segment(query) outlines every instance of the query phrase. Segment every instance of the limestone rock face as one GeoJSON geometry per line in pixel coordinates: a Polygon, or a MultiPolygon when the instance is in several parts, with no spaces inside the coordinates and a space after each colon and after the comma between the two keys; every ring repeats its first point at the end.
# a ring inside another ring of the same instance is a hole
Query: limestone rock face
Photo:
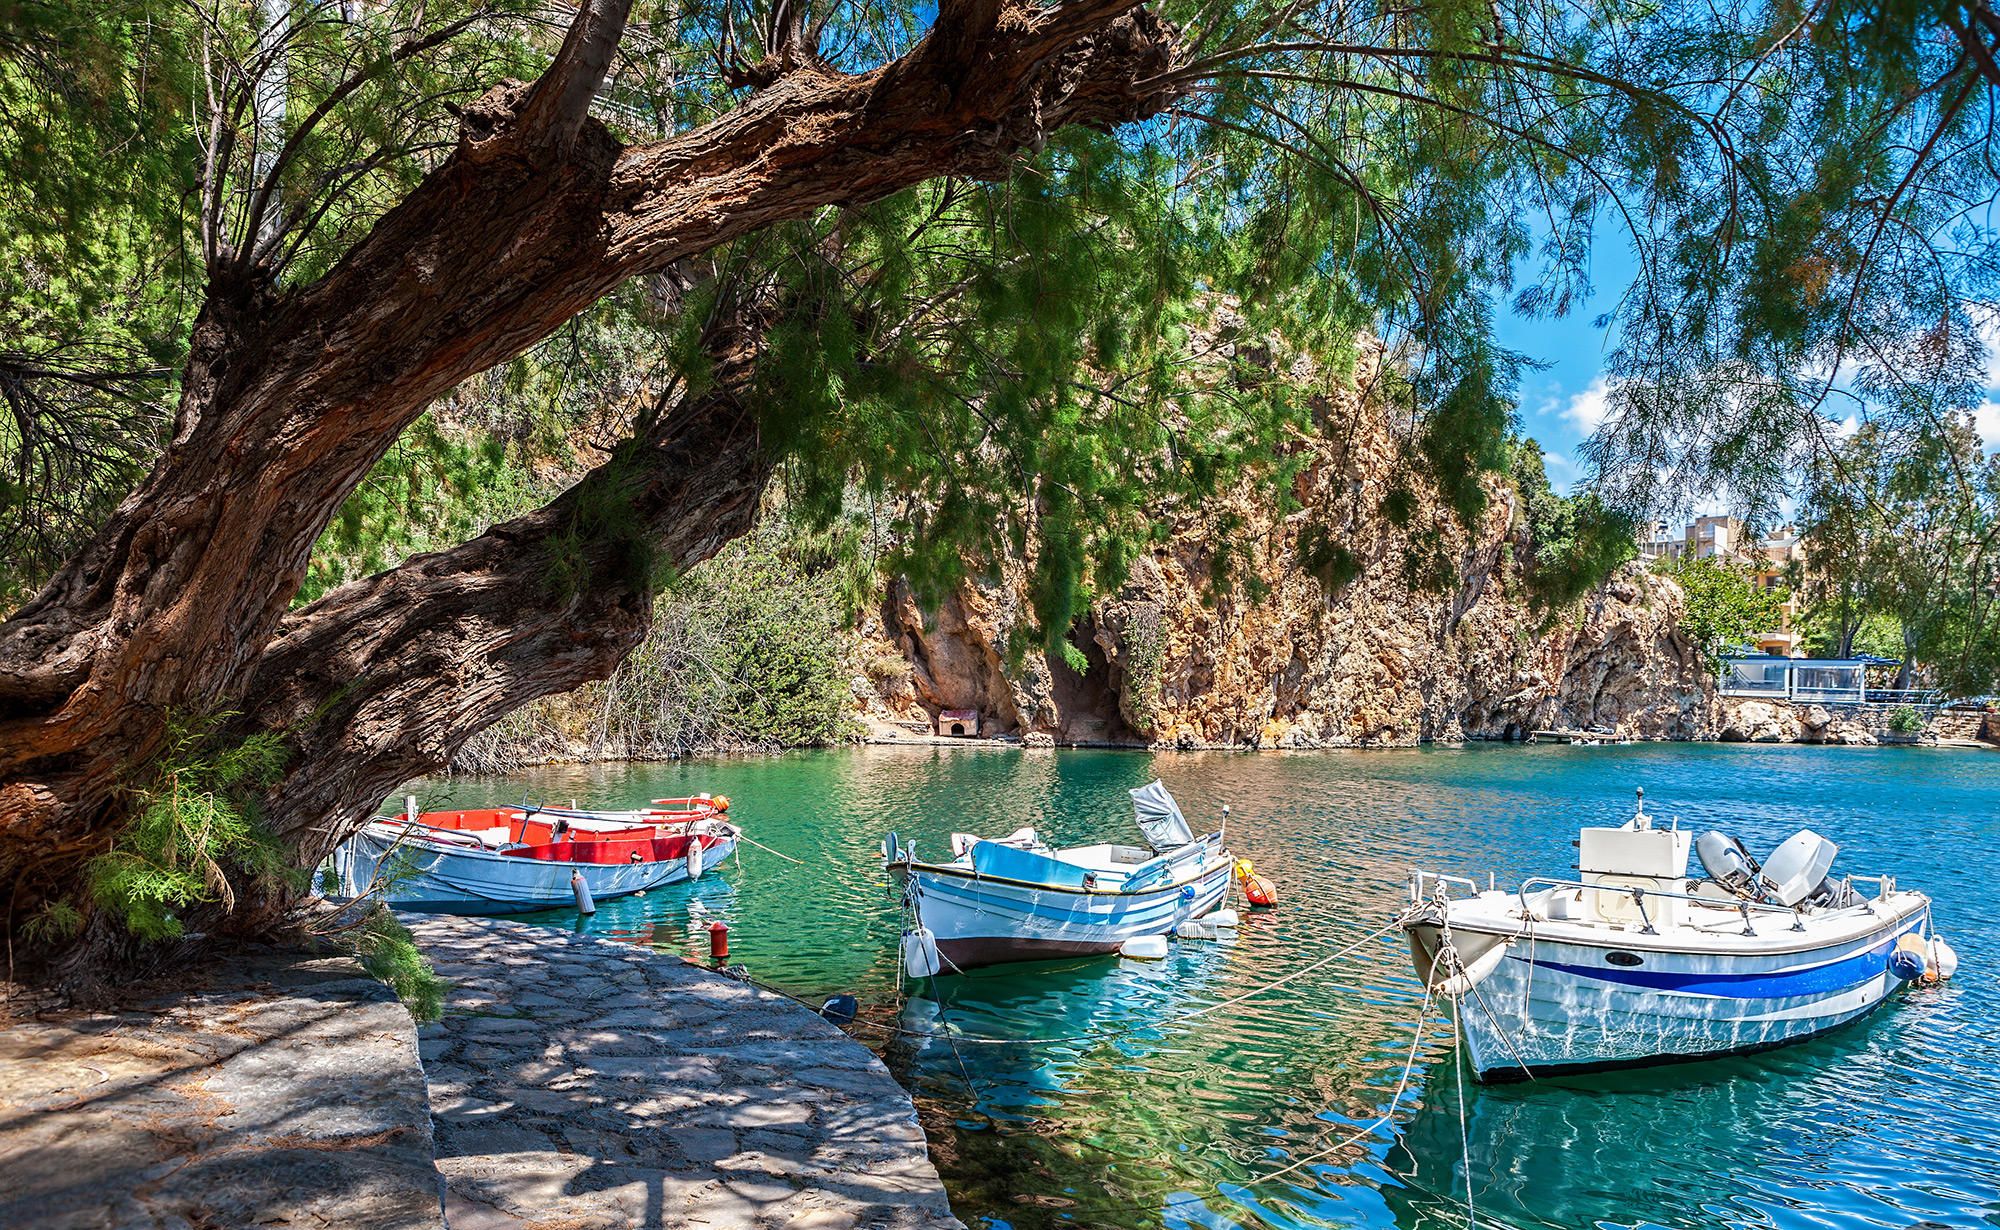
{"type": "Polygon", "coordinates": [[[1722,699],[1715,736],[1726,741],[1777,742],[1864,746],[1873,746],[1883,741],[1867,714],[1845,707],[1832,710],[1817,704],[1798,706],[1739,698],[1722,699]]]}
{"type": "Polygon", "coordinates": [[[1718,735],[1721,740],[1731,742],[1759,742],[1770,743],[1799,741],[1805,727],[1798,714],[1789,706],[1754,700],[1735,699],[1725,706],[1718,735]]]}
{"type": "Polygon", "coordinates": [[[1543,727],[1605,728],[1633,738],[1712,738],[1719,706],[1700,654],[1678,628],[1683,596],[1671,581],[1630,565],[1572,610],[1549,618],[1529,609],[1518,563],[1531,548],[1508,483],[1492,481],[1485,514],[1468,530],[1420,486],[1413,513],[1398,526],[1381,515],[1385,495],[1407,476],[1387,419],[1351,400],[1322,415],[1350,425],[1298,444],[1307,461],[1293,488],[1300,509],[1284,516],[1259,492],[1231,491],[1200,510],[1161,509],[1171,535],[1071,632],[1072,656],[1010,650],[1014,636],[1029,636],[1021,566],[1008,560],[994,584],[965,586],[928,611],[899,583],[864,629],[864,656],[900,658],[908,672],[868,670],[879,686],[858,702],[859,716],[877,731],[920,728],[941,708],[978,708],[984,730],[1059,742],[1281,748],[1408,746],[1430,741],[1518,738],[1543,727]]]}

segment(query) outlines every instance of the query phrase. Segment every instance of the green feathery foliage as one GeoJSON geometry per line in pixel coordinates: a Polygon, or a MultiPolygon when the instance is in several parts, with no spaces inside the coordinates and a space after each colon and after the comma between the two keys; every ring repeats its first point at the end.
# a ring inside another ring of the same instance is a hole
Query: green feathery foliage
{"type": "Polygon", "coordinates": [[[1739,650],[1757,634],[1777,628],[1787,595],[1783,588],[1758,586],[1754,570],[1748,565],[1735,560],[1687,555],[1657,564],[1656,569],[1678,583],[1686,597],[1680,628],[1694,645],[1707,655],[1712,673],[1719,674],[1721,657],[1739,650]]]}
{"type": "Polygon", "coordinates": [[[1519,514],[1527,530],[1528,547],[1520,562],[1531,606],[1550,617],[1579,600],[1637,554],[1634,522],[1631,516],[1607,506],[1594,492],[1586,491],[1569,497],[1556,493],[1548,481],[1539,443],[1529,437],[1514,441],[1512,476],[1520,501],[1519,514]]]}
{"type": "Polygon", "coordinates": [[[181,935],[185,909],[203,903],[234,904],[231,872],[269,883],[295,876],[283,854],[255,824],[255,795],[275,781],[291,753],[278,736],[267,732],[232,741],[221,732],[232,713],[173,724],[165,748],[135,790],[138,800],[133,819],[109,850],[91,860],[88,877],[92,900],[135,936],[151,941],[181,935]]]}
{"type": "Polygon", "coordinates": [[[436,975],[432,966],[416,946],[411,932],[385,908],[378,905],[372,908],[360,924],[342,933],[342,942],[353,951],[369,974],[390,987],[418,1022],[436,1021],[442,1015],[443,999],[451,984],[436,975]]]}
{"type": "Polygon", "coordinates": [[[1931,683],[1960,694],[1987,693],[2000,686],[2000,456],[1988,456],[1969,418],[1960,414],[1922,438],[1901,437],[1877,423],[1862,424],[1812,469],[1799,512],[1807,556],[1795,579],[1805,599],[1809,623],[1836,652],[1872,652],[1918,665],[1931,683]],[[1890,629],[1899,634],[1894,644],[1883,644],[1890,629]]]}

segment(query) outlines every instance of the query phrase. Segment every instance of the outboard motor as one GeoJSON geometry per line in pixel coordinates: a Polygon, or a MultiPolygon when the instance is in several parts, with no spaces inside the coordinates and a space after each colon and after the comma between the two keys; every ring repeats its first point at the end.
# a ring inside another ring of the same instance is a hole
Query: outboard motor
{"type": "Polygon", "coordinates": [[[1807,904],[1831,911],[1843,910],[1861,904],[1864,897],[1846,880],[1827,877],[1807,900],[1807,904]]]}
{"type": "Polygon", "coordinates": [[[1751,896],[1760,870],[1759,864],[1749,854],[1740,841],[1716,829],[1701,834],[1696,843],[1696,850],[1709,879],[1734,895],[1745,897],[1751,896]]]}
{"type": "Polygon", "coordinates": [[[1768,899],[1791,908],[1806,900],[1825,880],[1838,850],[1836,844],[1809,829],[1802,829],[1778,847],[1765,863],[1762,874],[1763,885],[1768,899]]]}

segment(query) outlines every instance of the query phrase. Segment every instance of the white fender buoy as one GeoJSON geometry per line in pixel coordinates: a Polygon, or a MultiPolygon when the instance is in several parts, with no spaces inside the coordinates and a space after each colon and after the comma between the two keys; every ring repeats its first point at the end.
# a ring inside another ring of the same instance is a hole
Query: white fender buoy
{"type": "Polygon", "coordinates": [[[1439,995],[1454,997],[1468,993],[1494,971],[1505,956],[1507,946],[1503,941],[1492,945],[1470,962],[1465,964],[1462,972],[1441,980],[1435,989],[1439,995]]]}
{"type": "Polygon", "coordinates": [[[1192,919],[1178,924],[1175,932],[1176,938],[1195,940],[1211,940],[1217,938],[1218,928],[1204,919],[1192,919]]]}
{"type": "Polygon", "coordinates": [[[1121,955],[1130,958],[1146,960],[1156,960],[1163,959],[1168,955],[1169,947],[1167,938],[1163,935],[1134,937],[1122,943],[1119,950],[1121,955]]]}
{"type": "Polygon", "coordinates": [[[1239,924],[1239,916],[1237,910],[1225,908],[1216,910],[1207,915],[1203,920],[1211,926],[1218,929],[1235,929],[1239,924]]]}
{"type": "Polygon", "coordinates": [[[1931,943],[1932,949],[1931,967],[1939,980],[1948,980],[1954,976],[1959,962],[1956,952],[1943,938],[1934,936],[1931,943]]]}
{"type": "Polygon", "coordinates": [[[685,859],[688,878],[691,881],[698,880],[702,873],[702,840],[698,837],[691,837],[688,842],[685,859]]]}
{"type": "Polygon", "coordinates": [[[942,965],[934,934],[927,928],[919,927],[913,930],[905,932],[902,938],[902,956],[906,973],[912,978],[927,978],[936,975],[942,965]]]}
{"type": "Polygon", "coordinates": [[[596,908],[588,886],[580,871],[574,871],[571,878],[571,885],[578,912],[584,915],[593,915],[596,908]]]}

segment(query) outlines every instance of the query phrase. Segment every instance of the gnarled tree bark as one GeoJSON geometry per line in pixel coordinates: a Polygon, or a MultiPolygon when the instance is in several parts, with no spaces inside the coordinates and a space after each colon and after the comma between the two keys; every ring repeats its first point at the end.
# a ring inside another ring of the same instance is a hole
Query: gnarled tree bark
{"type": "Polygon", "coordinates": [[[270,819],[308,864],[400,778],[438,765],[458,743],[531,698],[605,675],[644,632],[647,588],[624,540],[586,540],[578,586],[553,600],[546,590],[547,553],[606,492],[628,501],[667,561],[691,564],[749,525],[769,464],[737,389],[685,406],[558,503],[453,550],[352,585],[288,615],[316,538],[362,477],[433,397],[530,347],[622,282],[822,206],[867,203],[934,176],[994,177],[1064,124],[1106,126],[1155,114],[1171,101],[1172,34],[1133,0],[1083,0],[1049,9],[1024,0],[945,0],[932,35],[905,56],[869,73],[840,73],[792,45],[777,73],[726,116],[664,141],[627,147],[586,113],[622,28],[629,0],[584,4],[550,70],[534,84],[502,83],[464,113],[457,149],[324,277],[304,287],[280,287],[244,253],[213,252],[207,295],[194,327],[173,440],[152,474],[45,590],[0,627],[0,884],[12,884],[10,920],[75,887],[68,870],[107,846],[124,820],[125,787],[158,750],[171,717],[233,711],[295,740],[300,755],[270,819]]]}

